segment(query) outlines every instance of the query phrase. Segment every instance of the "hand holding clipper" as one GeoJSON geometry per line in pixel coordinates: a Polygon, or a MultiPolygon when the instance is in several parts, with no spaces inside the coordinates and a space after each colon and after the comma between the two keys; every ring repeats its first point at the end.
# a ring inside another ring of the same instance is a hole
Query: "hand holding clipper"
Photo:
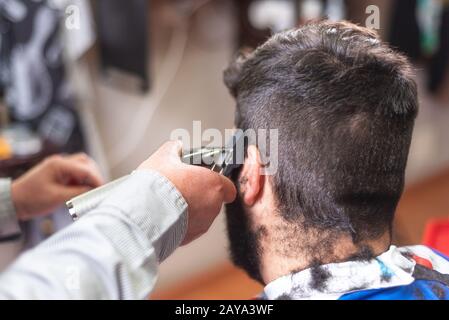
{"type": "MultiPolygon", "coordinates": [[[[234,169],[238,167],[242,163],[243,151],[243,147],[239,148],[240,144],[243,143],[243,134],[239,133],[232,137],[227,146],[223,148],[201,148],[192,150],[185,152],[181,155],[181,161],[185,164],[199,166],[207,168],[224,176],[229,177],[234,169]]],[[[66,203],[73,220],[77,220],[83,215],[97,207],[111,192],[115,188],[126,180],[129,176],[125,176],[72,199],[66,203]]],[[[144,167],[151,160],[152,156],[138,168],[144,167]]],[[[162,146],[156,153],[161,152],[162,146]]]]}

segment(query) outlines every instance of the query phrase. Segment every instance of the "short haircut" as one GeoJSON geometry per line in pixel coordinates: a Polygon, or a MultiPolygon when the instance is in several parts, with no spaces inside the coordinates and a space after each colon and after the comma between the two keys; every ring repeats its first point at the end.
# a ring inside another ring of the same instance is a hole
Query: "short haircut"
{"type": "Polygon", "coordinates": [[[251,53],[239,57],[224,73],[225,82],[237,103],[235,123],[238,129],[279,129],[278,166],[277,173],[271,177],[279,212],[285,220],[293,223],[297,221],[320,230],[333,230],[350,233],[355,241],[377,238],[391,228],[395,210],[403,190],[405,171],[414,123],[418,109],[417,88],[412,67],[406,58],[381,41],[374,31],[346,22],[317,21],[296,29],[277,34],[251,53]]]}

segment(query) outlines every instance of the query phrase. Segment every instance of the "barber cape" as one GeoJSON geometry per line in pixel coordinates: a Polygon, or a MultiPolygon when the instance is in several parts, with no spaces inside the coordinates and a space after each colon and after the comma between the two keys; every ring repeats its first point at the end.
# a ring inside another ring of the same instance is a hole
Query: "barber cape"
{"type": "Polygon", "coordinates": [[[315,299],[320,300],[412,300],[416,299],[433,300],[449,299],[449,258],[440,253],[425,246],[419,246],[401,247],[391,246],[389,250],[374,259],[366,261],[353,261],[324,265],[304,270],[300,272],[282,277],[270,283],[266,286],[262,295],[261,299],[280,300],[315,299]]]}

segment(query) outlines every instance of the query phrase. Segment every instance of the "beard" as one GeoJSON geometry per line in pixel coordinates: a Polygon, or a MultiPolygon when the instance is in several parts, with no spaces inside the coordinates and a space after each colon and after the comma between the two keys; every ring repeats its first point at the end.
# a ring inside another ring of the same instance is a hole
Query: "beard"
{"type": "Polygon", "coordinates": [[[238,174],[236,174],[231,178],[236,185],[238,191],[236,200],[232,203],[226,205],[226,213],[227,233],[229,241],[229,249],[232,262],[237,266],[241,268],[253,279],[263,284],[263,281],[260,270],[260,259],[261,249],[258,232],[252,231],[250,221],[246,212],[245,211],[242,198],[240,194],[239,185],[237,181],[238,174]]]}

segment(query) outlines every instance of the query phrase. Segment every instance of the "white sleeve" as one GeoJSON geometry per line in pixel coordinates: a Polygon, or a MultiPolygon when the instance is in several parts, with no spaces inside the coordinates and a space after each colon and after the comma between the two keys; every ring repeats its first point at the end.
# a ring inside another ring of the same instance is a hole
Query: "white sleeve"
{"type": "Polygon", "coordinates": [[[18,259],[15,263],[0,276],[0,298],[7,299],[143,299],[153,290],[157,277],[158,264],[174,251],[184,239],[187,228],[187,205],[182,196],[169,180],[154,171],[141,170],[134,173],[93,211],[85,215],[78,221],[50,238],[18,259]]]}
{"type": "Polygon", "coordinates": [[[11,179],[0,179],[0,239],[5,239],[20,234],[21,232],[16,215],[15,209],[11,197],[11,179]]]}

